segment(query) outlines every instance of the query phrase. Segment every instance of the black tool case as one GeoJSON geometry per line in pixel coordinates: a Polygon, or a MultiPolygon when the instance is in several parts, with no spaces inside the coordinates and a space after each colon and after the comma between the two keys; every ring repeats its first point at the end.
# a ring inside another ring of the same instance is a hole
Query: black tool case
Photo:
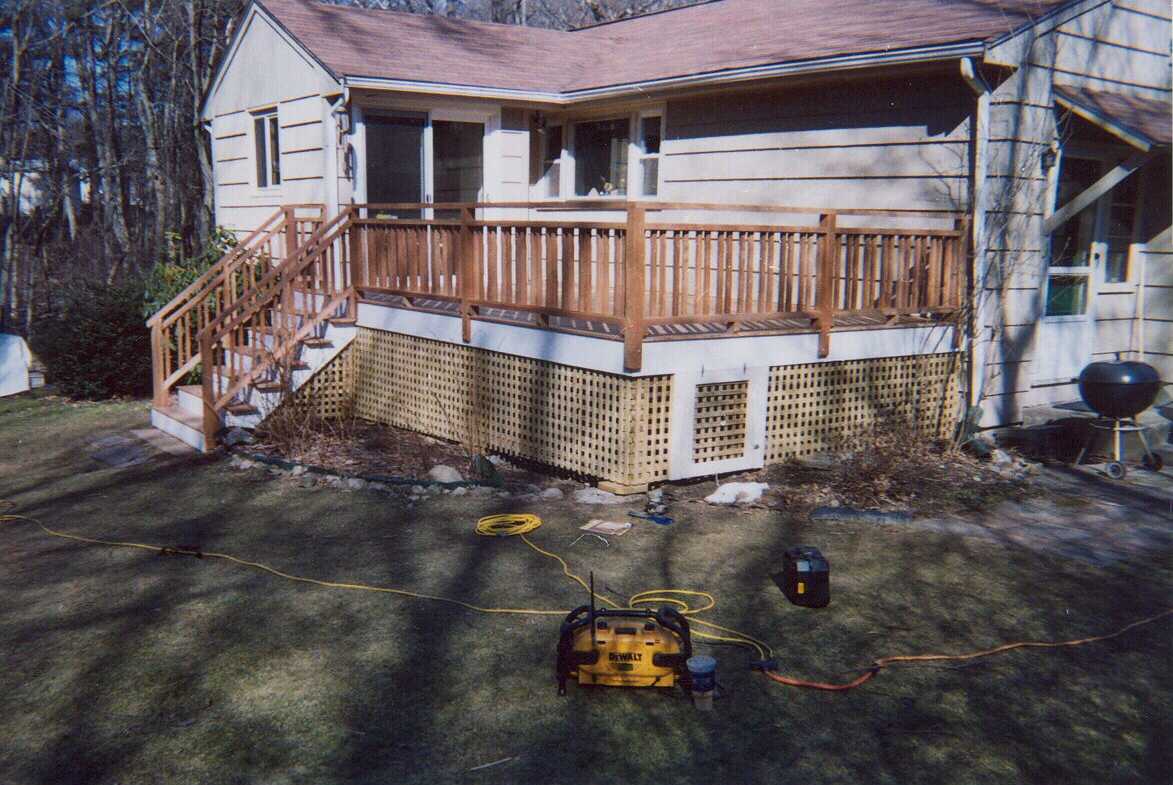
{"type": "Polygon", "coordinates": [[[810,546],[796,546],[784,552],[783,570],[773,575],[773,579],[785,595],[793,604],[805,607],[825,607],[830,603],[829,576],[830,572],[829,563],[817,548],[810,546]]]}

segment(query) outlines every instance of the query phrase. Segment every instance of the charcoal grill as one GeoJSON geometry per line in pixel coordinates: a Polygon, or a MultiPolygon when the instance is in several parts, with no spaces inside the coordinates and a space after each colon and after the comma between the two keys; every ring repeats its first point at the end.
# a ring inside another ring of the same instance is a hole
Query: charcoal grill
{"type": "MultiPolygon", "coordinates": [[[[1084,402],[1102,417],[1089,423],[1093,429],[1112,432],[1112,461],[1105,465],[1106,474],[1115,479],[1122,479],[1126,474],[1126,468],[1122,458],[1121,443],[1124,434],[1135,433],[1144,449],[1142,466],[1153,471],[1159,471],[1163,466],[1162,458],[1151,450],[1144,435],[1145,428],[1133,419],[1151,405],[1163,384],[1155,368],[1145,363],[1132,361],[1111,362],[1093,362],[1082,370],[1079,377],[1079,391],[1084,402]]],[[[1090,447],[1090,442],[1082,449],[1075,463],[1080,463],[1090,447]]]]}

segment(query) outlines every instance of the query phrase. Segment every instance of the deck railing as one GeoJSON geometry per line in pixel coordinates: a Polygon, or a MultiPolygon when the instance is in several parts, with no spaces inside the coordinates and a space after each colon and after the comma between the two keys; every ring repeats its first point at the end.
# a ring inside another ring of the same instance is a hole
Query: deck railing
{"type": "Polygon", "coordinates": [[[555,317],[610,323],[625,342],[625,366],[634,371],[642,365],[642,345],[650,327],[704,325],[707,335],[738,333],[747,324],[803,321],[820,335],[820,356],[827,356],[831,329],[848,314],[881,320],[939,318],[960,310],[964,295],[965,224],[962,214],[948,211],[884,210],[817,211],[809,208],[649,203],[594,203],[567,205],[542,203],[352,205],[345,255],[358,289],[401,296],[411,305],[423,299],[458,302],[467,341],[472,321],[491,309],[536,313],[540,327],[555,317]],[[939,228],[882,228],[844,225],[843,218],[930,219],[939,228]],[[719,221],[716,216],[746,213],[812,219],[806,224],[732,224],[719,221]],[[549,219],[517,220],[476,217],[519,208],[551,212],[549,219]],[[681,222],[654,220],[664,213],[683,211],[706,219],[681,222]],[[424,216],[430,208],[459,218],[384,218],[409,211],[424,216]],[[623,220],[581,220],[582,213],[623,214],[623,220]],[[573,217],[556,218],[559,210],[573,210],[573,217]]]}

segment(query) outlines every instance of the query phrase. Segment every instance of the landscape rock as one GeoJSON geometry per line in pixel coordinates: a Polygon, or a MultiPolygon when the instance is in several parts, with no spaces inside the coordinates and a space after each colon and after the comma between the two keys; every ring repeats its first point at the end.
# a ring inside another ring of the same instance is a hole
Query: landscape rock
{"type": "Polygon", "coordinates": [[[255,440],[253,434],[245,429],[237,427],[228,428],[221,438],[221,443],[228,447],[234,447],[241,444],[252,444],[255,440]]]}
{"type": "Polygon", "coordinates": [[[451,490],[451,495],[456,496],[462,496],[468,494],[468,489],[463,486],[459,486],[451,490]]]}
{"type": "Polygon", "coordinates": [[[290,472],[291,477],[299,477],[305,474],[307,471],[306,467],[302,465],[296,465],[290,472]]]}
{"type": "Polygon", "coordinates": [[[766,483],[748,482],[732,482],[721,484],[716,491],[705,498],[706,503],[717,505],[728,505],[751,504],[759,501],[763,493],[770,486],[766,483]]]}
{"type": "Polygon", "coordinates": [[[563,491],[559,488],[555,487],[549,487],[539,493],[539,498],[550,500],[562,499],[564,495],[563,491]]]}
{"type": "Polygon", "coordinates": [[[625,499],[612,493],[595,488],[584,488],[575,491],[573,497],[574,501],[583,504],[610,505],[625,503],[625,499]]]}
{"type": "Polygon", "coordinates": [[[421,495],[425,493],[425,489],[424,486],[419,485],[415,485],[411,487],[411,493],[414,495],[421,495]]]}
{"type": "Polygon", "coordinates": [[[346,482],[346,487],[351,490],[359,490],[365,488],[367,485],[366,481],[359,478],[349,478],[346,482]]]}
{"type": "Polygon", "coordinates": [[[445,465],[441,464],[432,467],[426,476],[433,481],[444,483],[452,483],[461,482],[465,479],[458,470],[445,465]]]}

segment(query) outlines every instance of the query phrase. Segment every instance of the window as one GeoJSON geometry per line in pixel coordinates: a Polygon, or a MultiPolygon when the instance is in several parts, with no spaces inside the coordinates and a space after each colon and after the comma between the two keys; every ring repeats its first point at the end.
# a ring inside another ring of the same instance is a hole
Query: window
{"type": "Polygon", "coordinates": [[[1106,257],[1104,279],[1105,283],[1125,283],[1128,279],[1129,247],[1134,240],[1134,229],[1137,223],[1137,211],[1139,173],[1134,173],[1113,188],[1108,197],[1109,201],[1106,232],[1106,257]]]}
{"type": "Polygon", "coordinates": [[[279,128],[277,111],[273,111],[254,115],[254,134],[257,182],[258,189],[281,185],[280,160],[279,128]]]}
{"type": "Polygon", "coordinates": [[[627,191],[628,148],[630,143],[630,122],[627,118],[586,122],[574,124],[575,193],[579,196],[623,196],[627,191]]]}
{"type": "Polygon", "coordinates": [[[538,193],[546,197],[556,198],[560,196],[561,162],[563,139],[562,126],[547,126],[543,132],[543,142],[541,168],[538,193]]]}
{"type": "Polygon", "coordinates": [[[640,149],[641,153],[640,170],[642,189],[642,194],[646,196],[654,196],[658,194],[659,167],[662,130],[662,117],[658,115],[640,117],[640,149]]]}

